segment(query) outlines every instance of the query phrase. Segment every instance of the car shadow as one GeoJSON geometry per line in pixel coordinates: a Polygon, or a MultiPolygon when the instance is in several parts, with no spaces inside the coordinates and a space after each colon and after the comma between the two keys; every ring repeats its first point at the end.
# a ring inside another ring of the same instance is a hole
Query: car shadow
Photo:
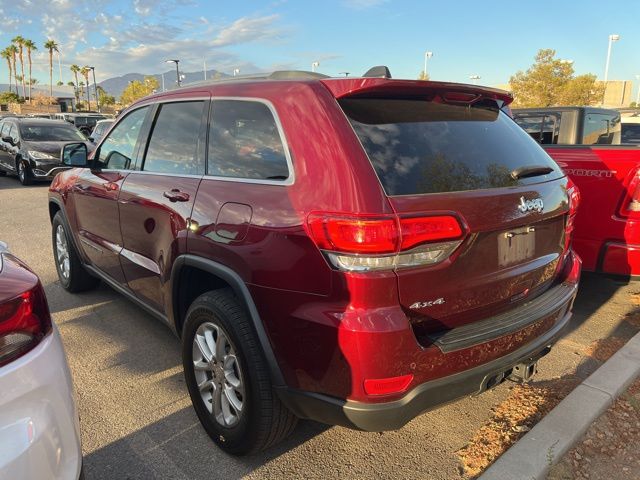
{"type": "Polygon", "coordinates": [[[253,455],[238,457],[226,454],[215,445],[205,433],[191,407],[180,410],[162,419],[84,456],[83,463],[87,479],[142,479],[159,478],[220,479],[239,479],[324,431],[330,427],[310,421],[301,421],[292,435],[282,442],[266,451],[253,455]],[[169,437],[166,432],[173,432],[169,437]]]}
{"type": "Polygon", "coordinates": [[[48,188],[51,182],[37,182],[27,186],[21,184],[17,177],[9,176],[2,176],[0,179],[0,190],[23,189],[35,189],[48,188]]]}

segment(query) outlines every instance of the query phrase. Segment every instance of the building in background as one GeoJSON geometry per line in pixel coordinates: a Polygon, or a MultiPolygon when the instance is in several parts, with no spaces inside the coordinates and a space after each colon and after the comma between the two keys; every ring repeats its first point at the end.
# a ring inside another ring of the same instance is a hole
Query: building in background
{"type": "MultiPolygon", "coordinates": [[[[52,89],[52,96],[58,105],[51,105],[49,110],[53,111],[68,112],[75,111],[75,96],[74,87],[65,85],[62,86],[54,85],[52,89]]],[[[49,97],[49,84],[39,84],[31,86],[31,95],[34,100],[41,98],[45,99],[49,97]]],[[[9,84],[0,83],[0,92],[4,92],[9,91],[9,84]]],[[[24,104],[24,110],[34,110],[29,107],[35,107],[35,105],[28,105],[28,102],[24,104]]],[[[46,111],[46,105],[40,105],[37,110],[46,111]]],[[[12,91],[15,91],[15,85],[13,85],[12,91]]],[[[26,112],[14,112],[17,113],[28,113],[26,112]]],[[[21,85],[18,90],[21,92],[21,85]]]]}
{"type": "Polygon", "coordinates": [[[627,107],[634,101],[633,96],[633,82],[630,80],[609,80],[606,84],[603,106],[610,108],[618,108],[627,107]]]}

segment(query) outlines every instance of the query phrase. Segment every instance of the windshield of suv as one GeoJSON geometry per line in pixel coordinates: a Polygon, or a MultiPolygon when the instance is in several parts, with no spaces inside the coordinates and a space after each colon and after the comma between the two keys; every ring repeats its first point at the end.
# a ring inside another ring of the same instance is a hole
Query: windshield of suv
{"type": "Polygon", "coordinates": [[[59,125],[39,125],[20,125],[20,135],[23,140],[28,141],[33,141],[37,142],[42,141],[85,141],[86,139],[79,131],[72,127],[63,124],[59,125]]]}
{"type": "Polygon", "coordinates": [[[542,148],[511,119],[499,109],[495,101],[482,100],[471,106],[431,102],[421,99],[371,98],[347,98],[339,101],[371,161],[388,195],[404,195],[498,188],[534,183],[562,177],[563,173],[542,148]],[[545,172],[539,175],[520,178],[511,174],[529,167],[545,172]]]}

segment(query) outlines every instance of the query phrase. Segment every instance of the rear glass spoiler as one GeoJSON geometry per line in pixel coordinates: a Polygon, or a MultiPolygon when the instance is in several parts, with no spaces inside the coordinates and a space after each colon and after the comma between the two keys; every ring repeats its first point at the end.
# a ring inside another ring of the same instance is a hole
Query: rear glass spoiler
{"type": "Polygon", "coordinates": [[[502,108],[514,101],[511,93],[501,89],[456,83],[414,80],[402,80],[379,78],[341,78],[339,79],[326,79],[320,80],[331,92],[336,99],[351,97],[390,97],[407,96],[411,97],[426,96],[450,96],[452,103],[472,103],[482,98],[497,100],[502,108]]]}

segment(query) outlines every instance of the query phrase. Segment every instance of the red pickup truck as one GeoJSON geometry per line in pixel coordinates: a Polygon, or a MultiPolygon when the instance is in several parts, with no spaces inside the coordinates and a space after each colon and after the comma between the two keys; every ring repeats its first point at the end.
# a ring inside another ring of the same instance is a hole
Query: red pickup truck
{"type": "Polygon", "coordinates": [[[535,140],[542,145],[550,156],[559,164],[578,187],[581,194],[581,205],[575,220],[573,243],[574,249],[582,258],[584,270],[626,276],[640,275],[640,148],[636,145],[621,145],[621,114],[614,110],[585,107],[548,107],[550,108],[513,109],[513,118],[535,140]]]}

